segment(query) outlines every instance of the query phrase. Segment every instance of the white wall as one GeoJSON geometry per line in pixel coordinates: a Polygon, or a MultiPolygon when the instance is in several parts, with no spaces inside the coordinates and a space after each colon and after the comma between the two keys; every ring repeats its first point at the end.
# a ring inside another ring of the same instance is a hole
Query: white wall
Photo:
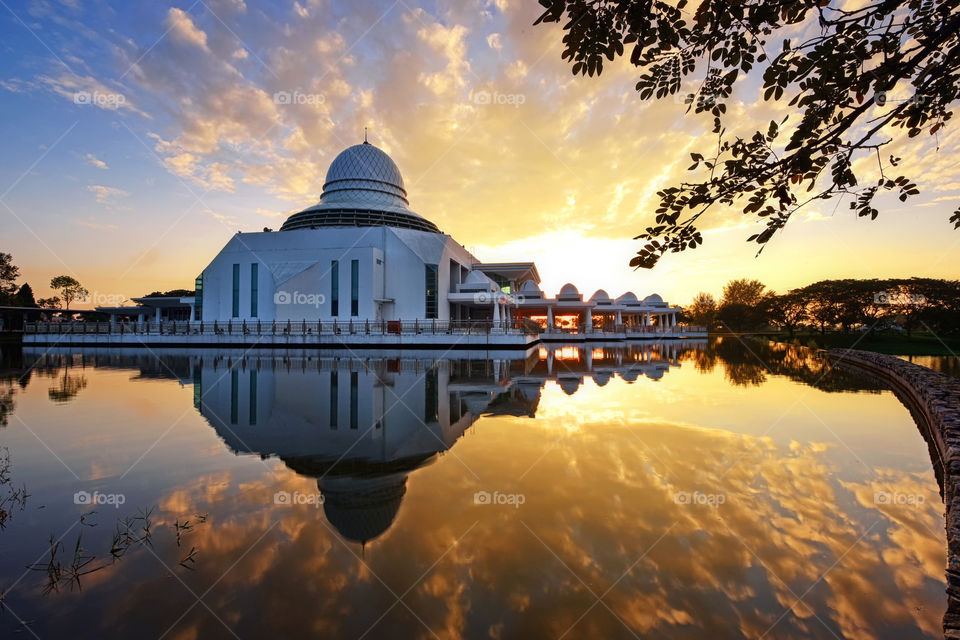
{"type": "Polygon", "coordinates": [[[438,264],[438,320],[449,320],[448,290],[450,258],[468,267],[478,261],[449,236],[403,229],[371,227],[367,228],[341,228],[236,234],[203,272],[203,321],[317,321],[412,320],[425,318],[425,264],[438,264]],[[359,307],[357,316],[351,316],[351,260],[357,260],[359,268],[359,307]],[[337,316],[332,315],[331,282],[331,263],[339,261],[339,307],[337,316]],[[258,317],[251,316],[251,263],[258,263],[258,317]],[[239,317],[233,318],[233,264],[240,264],[239,317]],[[387,298],[394,301],[380,306],[374,300],[387,298]]]}

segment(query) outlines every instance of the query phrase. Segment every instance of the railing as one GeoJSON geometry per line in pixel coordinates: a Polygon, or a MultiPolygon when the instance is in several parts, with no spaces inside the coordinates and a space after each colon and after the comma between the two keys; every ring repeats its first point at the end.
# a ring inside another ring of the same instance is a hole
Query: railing
{"type": "Polygon", "coordinates": [[[521,319],[496,322],[479,320],[475,321],[443,321],[428,319],[409,322],[400,320],[375,322],[365,321],[258,321],[196,322],[180,321],[152,322],[35,322],[25,323],[24,331],[28,334],[139,335],[222,336],[300,336],[341,335],[436,335],[488,334],[495,332],[537,335],[540,329],[536,324],[521,319]]]}
{"type": "MultiPolygon", "coordinates": [[[[538,335],[543,333],[556,334],[584,334],[583,328],[556,328],[547,332],[535,322],[523,319],[494,322],[482,320],[454,321],[427,320],[397,321],[253,321],[202,322],[180,321],[152,322],[24,322],[25,334],[144,335],[196,336],[295,336],[350,335],[468,335],[499,333],[538,335]]],[[[637,327],[620,324],[593,329],[590,334],[652,335],[684,334],[707,336],[706,327],[691,325],[637,327]]]]}
{"type": "MultiPolygon", "coordinates": [[[[645,327],[641,326],[620,324],[606,324],[601,327],[595,327],[588,333],[601,334],[653,335],[661,335],[682,333],[683,334],[707,335],[707,330],[704,326],[692,325],[659,326],[653,325],[645,327]]],[[[587,333],[584,327],[572,328],[563,328],[557,327],[551,330],[542,330],[546,333],[559,334],[580,334],[587,333]]]]}

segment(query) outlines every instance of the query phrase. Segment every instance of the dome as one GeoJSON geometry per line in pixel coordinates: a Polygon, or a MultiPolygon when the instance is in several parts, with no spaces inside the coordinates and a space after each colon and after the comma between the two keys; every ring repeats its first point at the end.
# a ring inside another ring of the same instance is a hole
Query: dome
{"type": "Polygon", "coordinates": [[[617,299],[617,304],[635,304],[638,302],[637,298],[635,294],[631,292],[626,292],[617,299]]]}
{"type": "Polygon", "coordinates": [[[386,153],[368,142],[349,147],[340,153],[330,165],[323,188],[323,200],[346,199],[354,199],[358,197],[377,198],[382,202],[401,206],[408,204],[402,176],[397,166],[386,153]]]}
{"type": "Polygon", "coordinates": [[[561,288],[557,298],[559,300],[581,300],[581,297],[576,287],[571,283],[567,283],[561,288]]]}
{"type": "Polygon", "coordinates": [[[436,226],[410,209],[402,176],[396,164],[385,152],[371,144],[365,142],[347,148],[334,159],[328,170],[319,203],[290,216],[281,227],[281,231],[322,227],[357,227],[386,226],[411,229],[435,233],[441,233],[436,226]]]}
{"type": "Polygon", "coordinates": [[[518,301],[531,300],[539,300],[543,298],[543,294],[536,282],[533,280],[526,280],[521,285],[516,296],[518,301]]]}
{"type": "Polygon", "coordinates": [[[600,304],[610,304],[611,300],[609,296],[605,290],[601,289],[596,291],[590,299],[590,301],[600,304]]]}
{"type": "Polygon", "coordinates": [[[650,295],[643,299],[643,304],[649,306],[666,306],[662,298],[657,294],[655,293],[650,295]]]}

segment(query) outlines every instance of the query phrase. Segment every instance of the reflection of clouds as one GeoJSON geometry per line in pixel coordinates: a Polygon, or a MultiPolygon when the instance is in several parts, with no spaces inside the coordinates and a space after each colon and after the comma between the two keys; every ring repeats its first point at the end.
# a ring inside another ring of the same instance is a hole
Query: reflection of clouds
{"type": "MultiPolygon", "coordinates": [[[[637,438],[619,427],[586,421],[580,431],[568,433],[523,481],[501,486],[528,495],[521,510],[475,506],[460,464],[434,464],[410,475],[409,494],[392,528],[365,550],[366,569],[324,521],[321,508],[274,506],[272,496],[277,489],[315,491],[309,478],[295,477],[278,467],[232,491],[229,477],[218,473],[171,492],[161,504],[172,512],[212,512],[209,526],[195,530],[189,542],[202,550],[201,581],[214,580],[269,529],[267,535],[225,576],[210,605],[221,617],[246,628],[254,638],[303,615],[301,607],[308,607],[317,632],[358,635],[395,601],[380,579],[399,595],[412,586],[404,601],[441,638],[463,637],[483,625],[483,636],[508,637],[522,629],[560,636],[603,592],[620,579],[602,601],[637,633],[662,632],[675,637],[697,637],[708,631],[719,637],[760,637],[787,610],[770,637],[831,636],[818,617],[841,637],[898,637],[918,630],[936,636],[943,605],[944,530],[933,478],[886,468],[875,478],[831,464],[824,444],[795,442],[782,447],[765,438],[664,424],[629,424],[637,438]],[[892,490],[929,496],[922,509],[874,504],[874,492],[892,490]],[[676,491],[725,494],[726,502],[719,507],[675,503],[676,491]],[[271,594],[256,617],[227,593],[271,594]],[[477,520],[476,528],[452,549],[451,544],[477,520]],[[442,555],[443,559],[418,583],[414,582],[442,555]]],[[[489,419],[479,425],[488,438],[467,438],[457,447],[458,455],[485,479],[518,477],[544,445],[543,431],[518,429],[521,419],[489,419]],[[514,448],[511,456],[489,455],[502,437],[514,448]]],[[[618,637],[628,632],[605,607],[597,605],[567,637],[618,637]]],[[[399,603],[378,624],[368,637],[432,635],[399,603]]],[[[185,619],[201,635],[216,632],[199,610],[185,619]]]]}
{"type": "MultiPolygon", "coordinates": [[[[904,410],[901,421],[871,422],[878,396],[810,392],[805,400],[831,417],[862,409],[871,429],[910,434],[914,449],[898,449],[896,461],[874,471],[840,462],[837,443],[826,444],[791,424],[791,441],[748,433],[792,398],[790,383],[779,377],[761,389],[728,386],[720,369],[708,377],[685,365],[655,387],[613,379],[601,389],[588,379],[572,398],[551,382],[545,386],[535,419],[504,416],[480,418],[449,454],[407,475],[406,495],[390,528],[362,549],[339,535],[321,507],[274,504],[276,491],[317,493],[317,479],[296,473],[281,461],[231,456],[217,439],[220,458],[196,468],[192,478],[167,489],[157,501],[155,552],[198,596],[216,583],[203,601],[242,637],[360,637],[382,613],[389,611],[365,637],[558,637],[576,623],[566,638],[631,637],[608,607],[636,633],[677,637],[761,637],[776,623],[768,638],[833,637],[820,620],[841,637],[937,636],[945,604],[942,506],[932,472],[914,473],[927,451],[904,410]],[[479,489],[524,493],[526,500],[521,508],[474,505],[473,494],[479,489]],[[923,508],[876,503],[874,495],[883,491],[926,496],[923,508]],[[187,533],[179,550],[172,539],[171,523],[205,512],[208,521],[187,533]],[[724,495],[721,507],[676,503],[677,492],[724,495]],[[193,546],[200,550],[195,571],[182,571],[175,562],[193,546]],[[720,403],[748,434],[717,427],[720,403]],[[602,602],[577,620],[609,588],[602,602]],[[824,397],[847,404],[819,405],[824,397]]],[[[104,628],[125,636],[160,635],[195,599],[146,549],[133,549],[120,563],[94,575],[71,601],[58,615],[94,617],[90,626],[77,625],[79,636],[94,636],[104,628]]],[[[227,631],[204,606],[196,605],[167,637],[228,637],[227,631]]],[[[197,447],[178,447],[170,466],[209,462],[209,440],[195,440],[197,447]]],[[[858,451],[901,440],[861,442],[850,439],[858,451]]],[[[167,387],[148,383],[145,398],[167,387]]],[[[98,396],[93,383],[82,402],[98,396]]]]}

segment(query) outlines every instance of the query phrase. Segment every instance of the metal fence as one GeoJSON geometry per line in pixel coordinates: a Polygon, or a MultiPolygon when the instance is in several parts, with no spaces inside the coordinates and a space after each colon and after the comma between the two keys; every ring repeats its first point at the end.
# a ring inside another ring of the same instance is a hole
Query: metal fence
{"type": "MultiPolygon", "coordinates": [[[[339,335],[446,335],[505,333],[533,335],[548,334],[582,334],[582,329],[555,329],[547,331],[535,322],[525,319],[517,319],[495,322],[487,320],[445,321],[427,319],[408,321],[395,320],[375,322],[365,321],[254,321],[200,322],[178,321],[152,322],[28,322],[23,325],[26,334],[155,335],[207,336],[251,335],[284,336],[339,335]]],[[[683,335],[707,335],[707,328],[693,325],[680,325],[672,327],[614,325],[590,332],[600,335],[615,334],[634,336],[683,335]]]]}
{"type": "Polygon", "coordinates": [[[488,320],[466,321],[443,321],[427,319],[408,322],[399,320],[375,322],[365,321],[227,321],[199,322],[177,321],[151,322],[41,322],[25,323],[24,332],[30,334],[148,335],[217,336],[241,335],[294,336],[327,335],[424,335],[488,334],[493,332],[537,335],[541,328],[535,323],[523,320],[493,322],[488,320]]]}

